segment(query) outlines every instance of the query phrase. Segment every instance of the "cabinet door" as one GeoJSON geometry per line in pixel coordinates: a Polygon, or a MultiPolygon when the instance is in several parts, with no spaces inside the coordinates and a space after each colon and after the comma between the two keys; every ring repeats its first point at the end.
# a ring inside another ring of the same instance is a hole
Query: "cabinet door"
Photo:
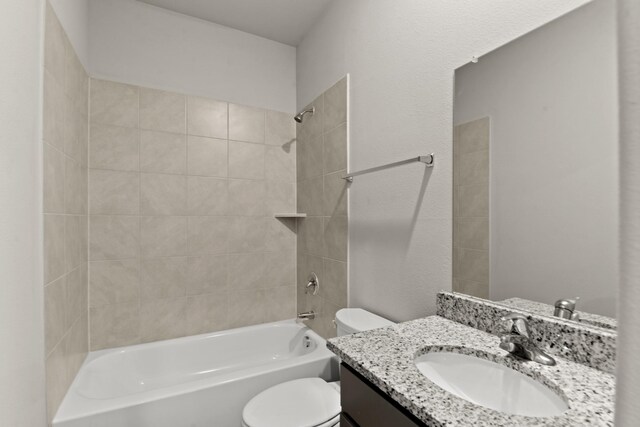
{"type": "Polygon", "coordinates": [[[350,368],[343,364],[341,368],[341,399],[342,411],[354,422],[361,427],[421,427],[425,425],[411,414],[350,368]]]}
{"type": "Polygon", "coordinates": [[[355,423],[351,421],[349,417],[344,414],[341,414],[340,421],[340,427],[360,427],[355,424],[355,423]]]}

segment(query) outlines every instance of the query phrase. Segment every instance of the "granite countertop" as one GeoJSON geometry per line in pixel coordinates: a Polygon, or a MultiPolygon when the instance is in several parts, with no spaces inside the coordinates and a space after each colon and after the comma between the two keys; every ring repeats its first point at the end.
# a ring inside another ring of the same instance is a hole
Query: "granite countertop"
{"type": "MultiPolygon", "coordinates": [[[[517,308],[542,315],[553,316],[554,309],[553,305],[543,303],[520,298],[511,298],[496,302],[498,303],[517,308]]],[[[579,316],[578,322],[588,325],[615,331],[617,328],[617,323],[616,319],[609,317],[592,313],[576,310],[576,312],[579,316]]]]}
{"type": "Polygon", "coordinates": [[[588,425],[613,426],[615,377],[602,371],[556,357],[557,366],[546,366],[513,358],[505,351],[499,348],[499,337],[437,316],[432,316],[383,328],[330,339],[326,346],[341,358],[344,362],[366,378],[383,392],[429,426],[584,426],[588,425]],[[439,350],[452,351],[474,355],[506,365],[542,382],[554,390],[565,399],[570,409],[560,416],[545,418],[530,417],[507,414],[473,404],[445,391],[422,375],[413,363],[415,356],[426,352],[439,350]]]}

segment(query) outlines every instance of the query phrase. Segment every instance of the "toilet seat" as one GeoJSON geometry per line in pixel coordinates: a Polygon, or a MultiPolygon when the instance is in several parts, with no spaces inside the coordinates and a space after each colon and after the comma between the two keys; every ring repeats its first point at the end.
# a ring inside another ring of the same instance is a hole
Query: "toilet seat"
{"type": "Polygon", "coordinates": [[[340,393],[337,385],[325,381],[319,378],[305,378],[285,382],[272,387],[258,394],[245,405],[243,412],[243,426],[248,427],[327,427],[334,426],[338,423],[341,410],[340,403],[340,393]]]}

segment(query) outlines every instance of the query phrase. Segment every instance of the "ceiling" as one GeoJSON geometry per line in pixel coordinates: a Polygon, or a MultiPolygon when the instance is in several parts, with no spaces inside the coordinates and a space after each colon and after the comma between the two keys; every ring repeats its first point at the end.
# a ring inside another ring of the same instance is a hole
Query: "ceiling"
{"type": "Polygon", "coordinates": [[[321,15],[331,0],[138,0],[140,1],[176,12],[205,20],[253,34],[293,46],[297,46],[313,24],[321,15]]]}

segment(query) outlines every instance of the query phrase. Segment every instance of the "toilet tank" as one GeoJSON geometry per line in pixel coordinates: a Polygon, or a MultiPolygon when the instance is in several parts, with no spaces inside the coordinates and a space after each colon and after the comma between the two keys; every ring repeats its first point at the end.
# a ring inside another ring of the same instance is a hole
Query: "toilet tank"
{"type": "Polygon", "coordinates": [[[339,310],[336,314],[337,336],[341,336],[350,334],[389,326],[394,324],[394,322],[362,309],[358,308],[346,308],[339,310]]]}

